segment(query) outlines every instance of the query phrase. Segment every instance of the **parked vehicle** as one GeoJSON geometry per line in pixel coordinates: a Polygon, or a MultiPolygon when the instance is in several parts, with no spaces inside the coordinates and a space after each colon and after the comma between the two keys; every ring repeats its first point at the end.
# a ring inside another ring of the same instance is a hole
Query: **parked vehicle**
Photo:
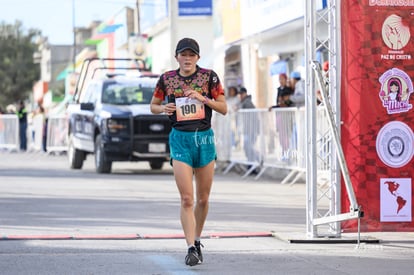
{"type": "Polygon", "coordinates": [[[96,173],[110,173],[113,161],[148,161],[152,169],[162,169],[164,162],[169,160],[169,151],[168,136],[171,128],[168,116],[163,114],[155,115],[150,112],[150,103],[155,85],[159,77],[145,70],[145,62],[128,59],[106,59],[92,58],[84,61],[76,88],[73,103],[69,104],[67,109],[68,119],[68,154],[70,169],[81,169],[88,154],[94,154],[96,173]]]}

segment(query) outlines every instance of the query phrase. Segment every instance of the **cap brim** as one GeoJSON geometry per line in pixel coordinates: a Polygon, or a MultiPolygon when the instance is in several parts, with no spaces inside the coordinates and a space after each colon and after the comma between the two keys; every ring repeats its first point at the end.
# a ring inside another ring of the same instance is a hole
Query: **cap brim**
{"type": "Polygon", "coordinates": [[[179,50],[177,50],[177,53],[180,53],[186,50],[190,50],[197,54],[198,56],[199,54],[194,48],[190,47],[185,47],[179,50]]]}

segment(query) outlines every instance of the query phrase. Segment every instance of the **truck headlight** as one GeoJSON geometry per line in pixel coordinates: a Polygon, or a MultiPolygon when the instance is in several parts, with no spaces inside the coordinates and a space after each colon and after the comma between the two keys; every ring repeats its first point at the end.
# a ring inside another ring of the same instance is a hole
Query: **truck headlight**
{"type": "Polygon", "coordinates": [[[127,129],[127,123],[124,121],[122,121],[114,119],[108,119],[107,122],[107,127],[109,132],[112,133],[117,133],[122,131],[123,130],[127,129]]]}

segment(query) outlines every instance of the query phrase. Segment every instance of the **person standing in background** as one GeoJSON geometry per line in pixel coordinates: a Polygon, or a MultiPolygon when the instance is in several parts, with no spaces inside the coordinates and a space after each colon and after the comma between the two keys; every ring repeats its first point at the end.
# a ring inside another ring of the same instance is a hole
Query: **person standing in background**
{"type": "MultiPolygon", "coordinates": [[[[281,147],[281,154],[280,159],[283,161],[288,160],[289,145],[292,129],[288,112],[275,112],[276,117],[275,118],[276,125],[276,129],[279,134],[279,140],[281,147]]],[[[293,89],[288,86],[287,75],[283,73],[279,75],[279,80],[280,86],[278,87],[277,100],[276,105],[271,106],[267,109],[271,112],[273,108],[286,107],[292,107],[293,103],[290,99],[293,93],[293,89]]]]}
{"type": "Polygon", "coordinates": [[[256,108],[252,101],[251,97],[252,96],[247,93],[247,89],[245,87],[241,87],[240,90],[239,94],[240,98],[240,108],[243,109],[252,109],[256,108]]]}
{"type": "Polygon", "coordinates": [[[233,86],[232,86],[228,88],[228,96],[226,99],[228,106],[229,115],[232,112],[236,112],[239,107],[240,101],[239,97],[238,96],[238,91],[237,87],[233,86]]]}
{"type": "Polygon", "coordinates": [[[304,82],[301,78],[301,74],[297,71],[293,71],[290,76],[291,76],[290,80],[291,84],[292,85],[290,85],[293,90],[293,94],[290,96],[290,100],[292,101],[294,106],[299,107],[304,106],[305,104],[305,91],[304,82]]]}
{"type": "Polygon", "coordinates": [[[47,135],[48,123],[48,119],[46,115],[44,107],[41,104],[39,107],[39,114],[37,115],[41,116],[42,120],[42,148],[43,152],[47,152],[47,135]]]}
{"type": "Polygon", "coordinates": [[[172,125],[172,129],[169,136],[170,156],[176,183],[181,198],[180,217],[187,245],[187,254],[185,258],[185,265],[193,266],[203,262],[203,256],[201,250],[202,245],[200,239],[209,208],[209,200],[214,174],[215,161],[217,157],[215,145],[214,133],[211,127],[211,120],[213,110],[223,115],[227,114],[227,104],[225,99],[224,90],[216,73],[212,70],[199,67],[197,63],[200,58],[200,50],[197,41],[191,38],[183,38],[176,45],[175,58],[179,65],[178,69],[166,72],[161,75],[154,91],[151,103],[151,112],[155,114],[166,113],[169,117],[172,125]],[[167,96],[168,104],[162,104],[167,96]],[[195,191],[193,184],[193,177],[195,177],[195,191]],[[194,190],[196,197],[194,201],[194,190]]]}
{"type": "MultiPolygon", "coordinates": [[[[249,112],[242,115],[243,120],[241,124],[243,127],[243,148],[248,161],[252,163],[256,163],[260,162],[259,153],[256,151],[255,146],[257,138],[260,133],[260,123],[257,112],[249,112]]],[[[251,95],[248,95],[246,88],[242,87],[239,92],[240,98],[240,105],[241,109],[254,109],[256,108],[251,99],[251,95]]],[[[250,168],[251,164],[247,167],[250,168]]]]}
{"type": "Polygon", "coordinates": [[[23,100],[19,101],[19,106],[16,112],[19,122],[19,128],[20,146],[20,150],[22,151],[26,151],[27,149],[27,129],[28,125],[27,118],[27,110],[26,108],[23,100]]]}
{"type": "MultiPolygon", "coordinates": [[[[291,87],[294,89],[293,93],[290,97],[290,99],[293,103],[293,106],[300,108],[305,106],[305,85],[304,80],[301,79],[301,75],[298,71],[293,71],[290,76],[291,87]]],[[[297,131],[298,131],[295,117],[289,117],[290,120],[292,125],[291,146],[293,150],[297,151],[298,142],[297,131]]]]}
{"type": "Polygon", "coordinates": [[[238,91],[237,87],[233,86],[232,86],[228,88],[228,96],[226,99],[226,101],[228,105],[228,116],[230,120],[231,138],[231,146],[233,147],[237,147],[239,142],[239,135],[238,130],[237,132],[238,127],[236,119],[235,114],[240,107],[240,99],[238,95],[238,91]]]}
{"type": "MultiPolygon", "coordinates": [[[[329,98],[329,62],[327,61],[325,61],[322,66],[323,72],[322,71],[323,76],[325,89],[328,94],[327,95],[329,98]]],[[[323,97],[321,92],[319,88],[316,93],[317,101],[317,105],[323,104],[323,97]]]]}
{"type": "Polygon", "coordinates": [[[288,82],[287,75],[283,73],[279,75],[279,82],[280,86],[277,89],[276,105],[273,105],[268,108],[269,112],[270,111],[274,108],[279,107],[290,107],[290,103],[291,101],[289,99],[293,92],[292,88],[288,86],[288,82]]]}

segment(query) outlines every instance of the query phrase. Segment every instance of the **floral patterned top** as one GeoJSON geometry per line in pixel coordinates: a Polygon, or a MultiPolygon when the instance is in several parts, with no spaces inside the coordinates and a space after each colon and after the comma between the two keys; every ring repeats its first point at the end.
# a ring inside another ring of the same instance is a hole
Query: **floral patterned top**
{"type": "MultiPolygon", "coordinates": [[[[176,70],[168,71],[161,75],[158,81],[153,96],[162,100],[173,95],[174,95],[176,101],[179,98],[185,97],[183,92],[190,88],[209,98],[214,100],[220,95],[224,95],[224,91],[218,76],[214,71],[197,66],[196,72],[190,76],[186,77],[181,76],[178,69],[176,70]]],[[[170,116],[169,117],[173,127],[178,130],[187,131],[200,131],[211,129],[211,122],[212,110],[208,105],[203,105],[197,109],[192,106],[184,106],[188,112],[194,111],[195,112],[203,112],[202,117],[198,116],[192,119],[184,120],[177,119],[177,112],[170,116]]],[[[177,111],[180,111],[177,103],[176,103],[177,107],[177,111]]]]}

